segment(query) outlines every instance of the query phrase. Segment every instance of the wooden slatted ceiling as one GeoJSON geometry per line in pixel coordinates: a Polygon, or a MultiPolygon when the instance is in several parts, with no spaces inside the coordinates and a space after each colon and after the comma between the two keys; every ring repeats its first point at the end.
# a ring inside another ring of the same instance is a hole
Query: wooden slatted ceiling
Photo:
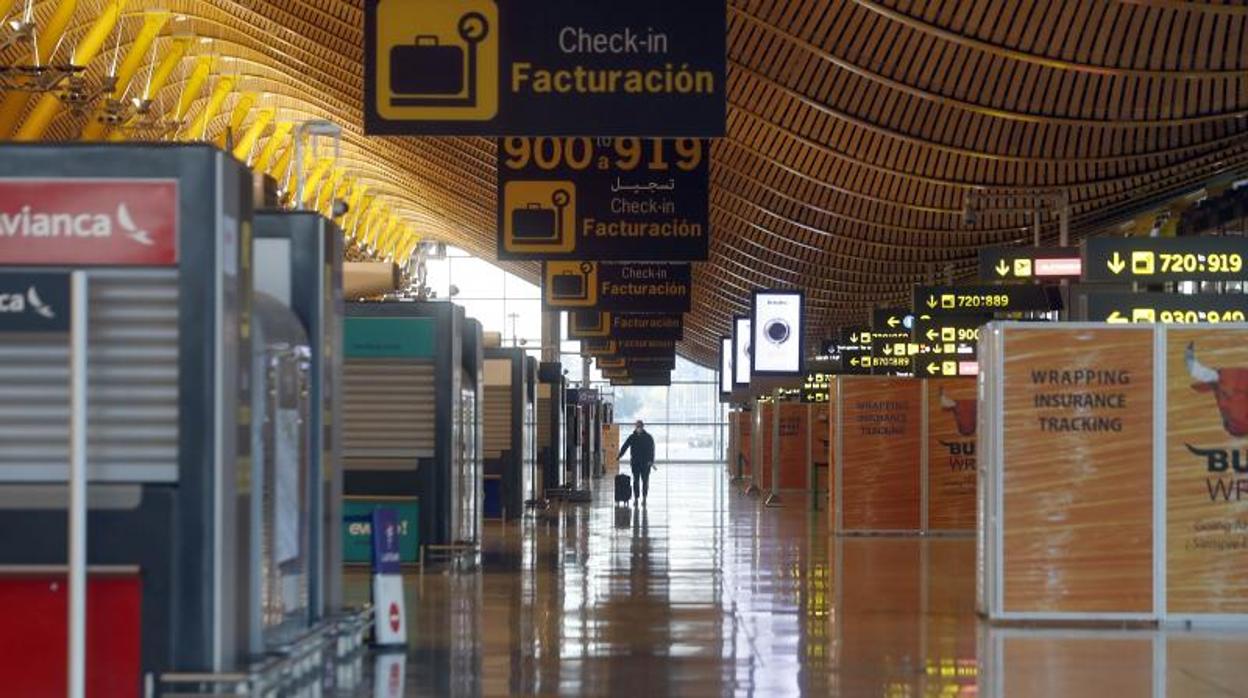
{"type": "MultiPolygon", "coordinates": [[[[1226,174],[1248,171],[1248,0],[729,0],[729,136],[713,146],[711,260],[695,268],[695,299],[681,353],[713,366],[720,334],[729,332],[731,315],[746,312],[752,288],[791,285],[807,289],[811,340],[840,324],[863,321],[871,305],[904,301],[911,285],[951,265],[959,276],[971,275],[980,246],[1031,241],[1029,223],[1022,215],[984,214],[969,227],[962,219],[964,198],[974,187],[1067,189],[1071,196],[1076,239],[1226,174]]],[[[233,57],[246,89],[263,90],[285,118],[327,117],[345,126],[344,158],[429,237],[444,239],[489,259],[494,257],[494,145],[486,139],[364,138],[361,129],[361,0],[133,0],[129,11],[157,5],[188,16],[195,34],[216,39],[215,52],[233,57]]],[[[83,0],[68,46],[97,12],[102,0],[83,0]]],[[[63,115],[51,136],[71,138],[81,121],[63,115]]],[[[536,281],[536,264],[503,265],[536,281]]],[[[183,83],[174,80],[161,99],[174,100],[183,83]]],[[[228,102],[210,132],[222,129],[232,105],[228,102]]],[[[1044,220],[1044,237],[1056,239],[1056,221],[1044,220]]]]}

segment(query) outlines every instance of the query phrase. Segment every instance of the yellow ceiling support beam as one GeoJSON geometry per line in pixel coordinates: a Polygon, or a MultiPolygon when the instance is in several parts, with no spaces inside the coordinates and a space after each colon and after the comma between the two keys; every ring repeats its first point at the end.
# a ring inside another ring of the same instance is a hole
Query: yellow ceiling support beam
{"type": "Polygon", "coordinates": [[[195,60],[195,65],[185,85],[172,119],[178,123],[184,122],[194,102],[198,97],[204,85],[210,76],[214,67],[215,61],[214,57],[210,55],[201,55],[195,60]]]}
{"type": "MultiPolygon", "coordinates": [[[[128,0],[114,0],[107,5],[76,47],[70,62],[73,66],[88,66],[94,59],[115,27],[128,0]]],[[[27,142],[39,140],[44,134],[62,105],[58,95],[51,93],[45,93],[14,136],[14,140],[27,142]]]]}
{"type": "Polygon", "coordinates": [[[226,75],[219,78],[210,97],[204,108],[189,128],[182,131],[179,135],[179,140],[194,140],[201,141],[206,140],[207,129],[211,121],[220,110],[225,101],[234,88],[235,84],[235,77],[226,75]]]}
{"type": "MultiPolygon", "coordinates": [[[[167,83],[173,72],[180,64],[194,41],[194,37],[187,35],[173,37],[168,49],[163,55],[157,66],[151,73],[140,100],[145,104],[151,102],[167,83]]],[[[113,130],[108,137],[108,141],[118,141],[125,140],[127,133],[126,127],[113,130]]],[[[139,121],[138,115],[130,117],[126,126],[130,126],[139,121]]]]}
{"type": "Polygon", "coordinates": [[[7,16],[8,13],[17,0],[0,0],[0,18],[8,17],[7,16]]]}
{"type": "Polygon", "coordinates": [[[278,121],[274,127],[274,131],[269,137],[255,161],[254,167],[256,171],[268,174],[278,150],[288,140],[294,125],[291,121],[278,121]]]}
{"type": "Polygon", "coordinates": [[[249,165],[252,152],[262,133],[272,122],[276,115],[276,109],[272,107],[266,107],[258,110],[252,123],[234,148],[233,154],[235,158],[249,165]]]}
{"type": "Polygon", "coordinates": [[[302,199],[298,202],[301,206],[306,206],[311,203],[315,195],[322,180],[334,164],[334,159],[331,157],[323,157],[317,161],[314,167],[303,182],[302,199]]]}
{"type": "Polygon", "coordinates": [[[358,211],[363,201],[363,197],[368,192],[368,187],[357,181],[353,181],[352,188],[349,197],[347,198],[348,210],[347,214],[343,216],[339,224],[345,233],[349,236],[350,232],[350,224],[357,215],[358,217],[358,211]]]}
{"type": "MultiPolygon", "coordinates": [[[[39,33],[36,42],[36,55],[32,57],[34,64],[41,65],[48,59],[65,32],[77,8],[78,0],[61,0],[39,33]]],[[[16,130],[20,116],[28,104],[32,93],[16,91],[7,95],[0,104],[0,140],[10,138],[16,130]]]]}
{"type": "MultiPolygon", "coordinates": [[[[114,100],[124,96],[128,91],[130,84],[160,32],[172,16],[170,12],[162,10],[150,10],[145,12],[143,24],[133,41],[124,60],[115,75],[113,88],[105,97],[114,100]]],[[[106,135],[110,128],[101,118],[103,109],[97,108],[81,133],[81,141],[98,141],[106,135]]]]}
{"type": "Polygon", "coordinates": [[[388,228],[383,235],[379,245],[379,249],[384,252],[392,251],[395,246],[402,231],[403,223],[401,219],[396,215],[391,220],[388,228]]]}
{"type": "Polygon", "coordinates": [[[214,142],[220,149],[226,149],[230,139],[237,139],[242,130],[242,126],[253,107],[259,99],[259,94],[252,90],[241,93],[232,111],[226,127],[217,136],[214,142]]]}
{"type": "Polygon", "coordinates": [[[370,192],[366,192],[362,198],[360,207],[352,212],[344,228],[348,241],[359,242],[363,231],[362,226],[364,222],[368,220],[376,200],[374,195],[370,192]]]}
{"type": "Polygon", "coordinates": [[[322,187],[314,209],[326,217],[330,217],[329,209],[346,174],[342,168],[334,167],[325,186],[322,187]]]}
{"type": "Polygon", "coordinates": [[[371,249],[373,241],[375,237],[377,228],[381,225],[387,215],[384,204],[379,202],[376,202],[370,212],[361,231],[358,241],[361,248],[367,252],[371,249]]]}

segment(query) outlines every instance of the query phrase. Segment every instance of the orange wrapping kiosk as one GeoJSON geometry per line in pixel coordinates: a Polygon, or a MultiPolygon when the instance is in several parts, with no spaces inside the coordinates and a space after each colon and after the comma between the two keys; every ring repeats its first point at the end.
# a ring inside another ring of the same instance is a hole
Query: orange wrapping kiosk
{"type": "Polygon", "coordinates": [[[1248,461],[1244,452],[1248,430],[1248,325],[1184,328],[1090,324],[1041,325],[994,322],[981,336],[981,413],[979,505],[982,524],[978,545],[977,605],[992,620],[1248,622],[1248,486],[1248,461]]]}
{"type": "Polygon", "coordinates": [[[829,505],[831,529],[837,533],[969,533],[976,528],[976,455],[977,405],[975,380],[966,378],[925,379],[867,376],[838,376],[830,387],[831,410],[827,423],[829,463],[829,505]]]}

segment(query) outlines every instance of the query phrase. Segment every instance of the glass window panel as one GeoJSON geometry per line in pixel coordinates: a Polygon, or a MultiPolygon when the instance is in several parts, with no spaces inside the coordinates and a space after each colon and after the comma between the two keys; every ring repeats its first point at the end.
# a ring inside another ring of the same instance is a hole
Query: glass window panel
{"type": "Polygon", "coordinates": [[[718,392],[716,384],[676,384],[670,387],[669,402],[669,422],[702,423],[720,422],[718,392]]]}
{"type": "Polygon", "coordinates": [[[668,421],[667,414],[668,389],[665,387],[627,386],[616,387],[615,404],[615,419],[617,423],[631,424],[638,419],[648,422],[662,423],[668,421]]]}
{"type": "Polygon", "coordinates": [[[697,462],[717,460],[717,442],[720,424],[688,425],[673,424],[666,427],[667,431],[668,459],[677,462],[697,462]]]}
{"type": "Polygon", "coordinates": [[[435,294],[435,298],[440,299],[445,299],[449,298],[450,275],[448,260],[443,259],[439,260],[429,260],[426,265],[427,271],[427,284],[435,294]]]}
{"type": "Polygon", "coordinates": [[[500,299],[491,300],[465,299],[456,298],[455,303],[463,307],[466,315],[479,321],[484,331],[506,333],[508,328],[505,315],[504,302],[500,299]]]}
{"type": "Polygon", "coordinates": [[[513,274],[507,273],[505,279],[505,291],[507,299],[531,299],[540,301],[541,297],[541,290],[540,286],[529,282],[513,274]]]}
{"type": "Polygon", "coordinates": [[[525,300],[515,300],[508,298],[506,302],[506,313],[508,317],[508,330],[504,337],[508,340],[515,338],[528,340],[528,344],[535,347],[540,347],[541,341],[541,305],[540,300],[533,301],[525,300]]]}
{"type": "Polygon", "coordinates": [[[470,258],[451,258],[450,282],[460,290],[455,299],[502,299],[504,295],[504,281],[505,271],[480,259],[470,258]]]}
{"type": "Polygon", "coordinates": [[[677,355],[675,369],[672,376],[673,382],[684,381],[709,382],[713,383],[717,380],[715,371],[701,366],[677,355]]]}

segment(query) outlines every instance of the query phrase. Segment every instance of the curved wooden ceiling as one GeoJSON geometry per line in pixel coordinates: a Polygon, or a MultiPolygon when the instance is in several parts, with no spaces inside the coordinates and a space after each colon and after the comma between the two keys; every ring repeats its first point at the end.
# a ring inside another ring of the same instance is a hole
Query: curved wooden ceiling
{"type": "MultiPolygon", "coordinates": [[[[911,285],[951,268],[959,276],[971,275],[980,246],[1031,241],[1028,217],[1019,213],[985,213],[969,226],[962,216],[968,191],[1066,191],[1071,199],[1074,240],[1228,174],[1248,172],[1248,0],[767,0],[729,0],[729,134],[713,147],[711,260],[695,270],[695,299],[681,353],[712,366],[732,314],[745,312],[755,287],[796,286],[808,291],[810,337],[818,339],[834,326],[862,321],[872,305],[904,301],[911,285]]],[[[344,125],[346,161],[428,236],[446,240],[491,260],[494,256],[494,145],[487,139],[364,138],[362,134],[361,0],[132,0],[126,12],[159,6],[187,16],[190,31],[216,41],[205,49],[237,58],[231,69],[287,118],[324,117],[344,125]]],[[[71,46],[104,2],[82,0],[67,42],[71,46]]],[[[49,136],[63,138],[76,134],[82,120],[67,114],[58,119],[49,136]]],[[[536,281],[536,266],[505,265],[536,281]]],[[[1043,236],[1056,239],[1056,221],[1046,216],[1043,236]]],[[[173,81],[161,99],[175,100],[182,83],[173,81]]],[[[40,17],[51,12],[52,0],[37,3],[40,17]]],[[[212,128],[223,128],[230,103],[212,128]]]]}

